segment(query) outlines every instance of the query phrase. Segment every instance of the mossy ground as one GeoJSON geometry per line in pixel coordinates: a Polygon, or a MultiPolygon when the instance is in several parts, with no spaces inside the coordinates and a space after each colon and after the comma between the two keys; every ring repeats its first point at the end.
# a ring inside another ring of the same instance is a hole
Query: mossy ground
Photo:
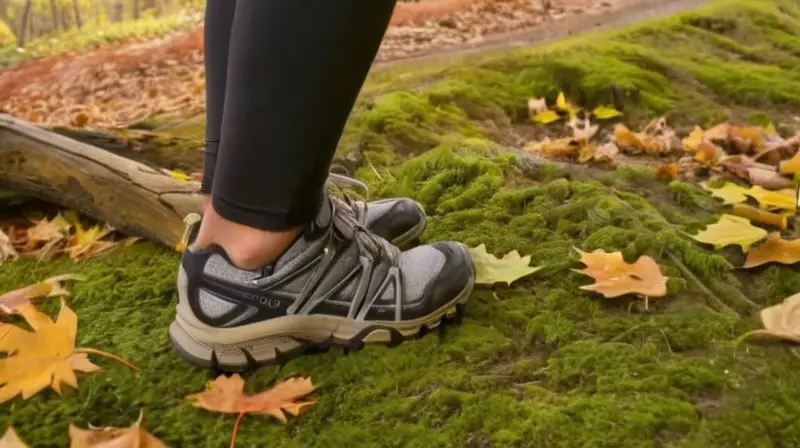
{"type": "MultiPolygon", "coordinates": [[[[647,169],[623,168],[607,175],[545,167],[525,171],[503,146],[505,130],[525,120],[525,98],[536,95],[554,96],[560,88],[587,105],[616,103],[634,123],[662,112],[679,124],[705,124],[729,117],[759,119],[765,113],[778,120],[800,106],[800,4],[795,0],[719,2],[701,11],[603,36],[580,39],[543,49],[527,49],[476,60],[470,65],[439,65],[375,72],[343,139],[340,160],[350,160],[378,196],[409,195],[423,202],[431,216],[424,240],[459,239],[470,245],[484,244],[497,255],[515,248],[546,268],[506,290],[477,290],[468,306],[463,324],[392,349],[375,346],[347,355],[340,350],[296,359],[281,368],[264,368],[248,377],[253,392],[292,374],[310,375],[319,385],[319,402],[311,412],[285,426],[257,417],[246,417],[238,435],[239,446],[568,447],[788,447],[800,445],[800,360],[784,345],[733,344],[740,334],[759,325],[755,311],[800,290],[800,269],[775,265],[746,273],[734,268],[737,254],[714,254],[684,236],[714,219],[722,208],[698,188],[681,183],[663,184],[647,169]],[[649,301],[603,300],[578,288],[591,280],[570,270],[579,265],[573,248],[619,250],[630,260],[644,253],[658,259],[669,278],[669,298],[649,301]]],[[[172,353],[165,331],[173,316],[177,254],[145,242],[88,262],[6,263],[0,271],[0,290],[12,289],[59,273],[79,272],[90,280],[75,285],[69,302],[79,314],[78,344],[118,353],[143,369],[139,375],[100,359],[104,371],[81,378],[79,388],[60,397],[49,391],[27,400],[5,404],[0,427],[11,424],[34,446],[62,446],[66,441],[68,423],[127,426],[144,407],[147,427],[173,446],[226,447],[234,419],[191,408],[182,397],[203,388],[211,375],[189,366],[172,353]]]]}

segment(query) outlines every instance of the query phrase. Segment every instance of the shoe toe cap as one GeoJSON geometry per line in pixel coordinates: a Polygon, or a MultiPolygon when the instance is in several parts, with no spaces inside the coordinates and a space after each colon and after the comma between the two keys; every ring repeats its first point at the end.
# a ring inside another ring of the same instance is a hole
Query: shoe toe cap
{"type": "Polygon", "coordinates": [[[440,306],[455,300],[463,294],[467,294],[474,283],[475,271],[472,259],[464,245],[456,242],[441,242],[431,245],[445,256],[445,261],[439,273],[429,286],[425,295],[428,300],[440,306]]]}

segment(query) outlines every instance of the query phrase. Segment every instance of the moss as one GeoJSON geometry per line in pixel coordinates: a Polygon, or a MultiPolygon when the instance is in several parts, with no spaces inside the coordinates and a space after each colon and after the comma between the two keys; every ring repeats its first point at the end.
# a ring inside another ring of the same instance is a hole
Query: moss
{"type": "MultiPolygon", "coordinates": [[[[525,120],[525,97],[537,95],[553,98],[561,88],[580,104],[614,103],[635,123],[665,111],[678,122],[697,123],[730,115],[748,118],[760,107],[777,121],[797,100],[788,85],[796,79],[800,8],[792,1],[724,2],[700,11],[598,37],[583,38],[541,49],[516,50],[481,59],[470,66],[451,67],[450,77],[433,65],[399,81],[395,68],[374,73],[349,123],[339,156],[359,151],[365,158],[357,172],[379,197],[405,194],[422,202],[431,216],[424,240],[458,239],[472,246],[483,243],[497,255],[516,249],[544,269],[505,288],[476,290],[460,326],[391,349],[374,345],[346,355],[340,348],[247,375],[249,392],[295,374],[310,375],[319,385],[319,401],[312,411],[286,425],[267,423],[255,415],[244,419],[238,437],[240,446],[314,447],[341,446],[499,447],[794,446],[800,443],[800,386],[795,379],[799,360],[778,345],[733,346],[739,334],[758,325],[754,309],[780,301],[800,288],[800,274],[791,266],[769,266],[744,272],[734,269],[736,257],[698,245],[687,236],[719,214],[720,206],[703,191],[684,183],[666,184],[655,179],[652,168],[622,168],[594,179],[547,164],[532,170],[504,150],[502,131],[525,120]],[[581,266],[574,248],[620,250],[629,262],[644,254],[654,257],[669,278],[667,298],[605,298],[579,288],[593,280],[572,270],[581,266]]],[[[4,405],[11,411],[0,416],[0,426],[13,425],[31,446],[64,446],[69,423],[126,426],[145,408],[147,427],[172,446],[225,446],[234,419],[191,408],[182,397],[203,388],[211,374],[189,366],[172,353],[165,333],[174,312],[176,253],[150,244],[138,244],[86,262],[6,262],[0,270],[0,289],[9,290],[59,273],[80,272],[90,280],[76,284],[68,301],[79,314],[78,344],[118,353],[143,369],[137,375],[110,361],[98,360],[104,371],[81,377],[79,388],[60,397],[51,391],[4,405]]],[[[177,124],[161,123],[156,131],[201,143],[202,120],[177,124]]],[[[50,300],[45,307],[54,313],[58,303],[50,300]]]]}

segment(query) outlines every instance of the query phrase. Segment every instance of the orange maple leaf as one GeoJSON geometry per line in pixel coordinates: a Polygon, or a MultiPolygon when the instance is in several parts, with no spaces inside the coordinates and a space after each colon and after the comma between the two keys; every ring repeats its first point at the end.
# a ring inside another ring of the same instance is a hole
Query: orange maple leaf
{"type": "Polygon", "coordinates": [[[775,232],[768,235],[767,239],[757,247],[748,252],[743,268],[751,268],[772,262],[787,264],[793,264],[800,261],[800,239],[789,240],[785,240],[781,238],[779,233],[775,232]]]}
{"type": "Polygon", "coordinates": [[[246,413],[272,416],[283,423],[287,423],[286,413],[296,416],[305,411],[315,404],[316,400],[297,401],[315,391],[315,387],[309,378],[305,377],[288,379],[263,392],[253,395],[245,395],[243,390],[245,382],[238,373],[228,377],[221,375],[214,380],[205,391],[190,395],[186,397],[194,406],[214,412],[239,414],[234,426],[230,446],[233,447],[239,423],[246,413]]]}
{"type": "Polygon", "coordinates": [[[651,258],[647,256],[641,256],[636,262],[629,264],[624,261],[621,252],[608,253],[599,249],[589,253],[576,249],[581,255],[581,260],[587,267],[582,270],[574,269],[574,271],[593,277],[596,282],[590,285],[581,286],[581,289],[598,292],[607,298],[612,298],[632,293],[639,294],[649,297],[664,297],[667,293],[667,277],[663,276],[657,263],[651,258]]]}

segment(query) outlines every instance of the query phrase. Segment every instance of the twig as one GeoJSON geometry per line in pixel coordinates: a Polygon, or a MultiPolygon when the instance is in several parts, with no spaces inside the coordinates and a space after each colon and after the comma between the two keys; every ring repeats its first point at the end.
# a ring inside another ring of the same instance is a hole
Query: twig
{"type": "Polygon", "coordinates": [[[230,448],[235,448],[235,440],[238,430],[241,421],[246,414],[245,412],[240,412],[238,415],[233,428],[232,433],[230,445],[230,448]]]}
{"type": "Polygon", "coordinates": [[[682,262],[680,259],[668,250],[665,250],[665,253],[670,260],[680,269],[683,274],[689,278],[710,300],[718,309],[738,318],[740,315],[735,310],[730,307],[712,291],[686,266],[682,262]]]}

